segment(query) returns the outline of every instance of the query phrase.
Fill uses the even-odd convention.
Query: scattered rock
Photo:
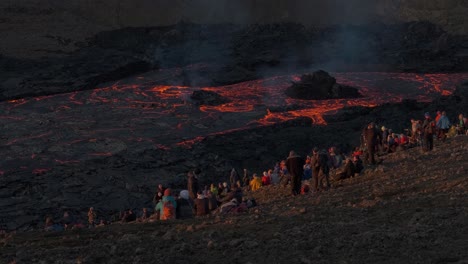
[[[332,77],[326,72],[322,70],[320,70],[310,74],[302,75],[299,82],[293,82],[292,86],[288,87],[285,92],[287,96],[298,99],[311,100],[337,99],[340,98],[355,98],[362,97],[357,89],[349,86],[337,84],[336,79]]]
[[[216,243],[212,240],[209,240],[207,244],[207,248],[210,249],[212,249],[216,247]]]
[[[237,247],[244,242],[244,239],[234,239],[229,242],[229,246],[233,248]]]

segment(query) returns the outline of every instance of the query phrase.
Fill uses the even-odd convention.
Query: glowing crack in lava
[[[348,106],[362,106],[373,107],[383,103],[399,102],[403,99],[416,99],[420,101],[428,101],[439,95],[447,95],[452,93],[457,84],[468,78],[468,73],[450,74],[372,73],[338,73],[332,74],[340,83],[360,88],[363,98],[314,101],[291,99],[285,96],[284,91],[298,75],[278,76],[231,85],[216,87],[192,87],[176,85],[157,85],[163,77],[172,73],[166,70],[162,75],[160,71],[151,72],[145,75],[120,81],[110,86],[88,91],[0,102],[0,123],[2,131],[2,149],[0,153],[0,175],[13,171],[24,170],[38,174],[46,172],[47,168],[62,164],[74,164],[89,159],[97,159],[121,153],[138,153],[149,148],[166,150],[176,147],[188,147],[208,136],[278,123],[302,116],[310,117],[316,125],[325,125],[324,114],[331,113]],[[200,89],[214,91],[231,101],[218,106],[196,106],[189,101],[192,92]]]

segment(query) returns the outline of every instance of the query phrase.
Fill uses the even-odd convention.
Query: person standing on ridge
[[[435,124],[430,115],[427,111],[425,114],[425,119],[422,126],[423,130],[424,140],[424,151],[431,151],[433,148],[433,137],[435,130]]]
[[[366,149],[365,156],[365,160],[369,163],[373,165],[375,165],[376,164],[375,159],[375,151],[377,140],[377,133],[378,133],[375,128],[374,123],[370,122],[368,125],[364,130],[363,133],[363,137]]]
[[[197,197],[197,194],[199,190],[199,185],[197,176],[191,171],[189,172],[188,173],[188,183],[187,190],[188,188],[190,198],[194,201]]]

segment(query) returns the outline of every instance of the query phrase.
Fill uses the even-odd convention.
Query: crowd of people
[[[69,212],[65,212],[62,219],[54,223],[52,216],[46,219],[45,229],[56,231],[79,228],[98,227],[114,222],[126,223],[135,222],[150,222],[208,216],[214,212],[221,213],[232,213],[243,212],[256,205],[255,199],[243,196],[246,190],[254,192],[265,186],[272,185],[278,185],[290,188],[290,195],[295,196],[310,192],[317,193],[328,190],[332,182],[358,176],[366,167],[381,163],[384,155],[414,147],[419,147],[425,152],[433,150],[433,139],[444,141],[448,137],[459,135],[468,135],[468,120],[461,113],[453,124],[447,116],[445,110],[436,114],[435,118],[431,117],[430,113],[425,113],[423,120],[410,119],[410,128],[401,133],[397,133],[384,126],[378,126],[371,121],[363,130],[361,136],[361,144],[345,155],[344,151],[334,146],[324,149],[313,148],[310,154],[303,158],[296,151],[292,150],[287,158],[274,164],[273,168],[264,171],[260,176],[256,173],[251,174],[244,168],[242,177],[234,167],[230,170],[229,181],[216,184],[205,185],[202,189],[199,180],[201,172],[198,168],[187,173],[187,188],[178,192],[159,184],[152,200],[153,208],[143,208],[138,216],[132,209],[127,209],[109,221],[99,218],[94,208],[90,207],[87,214],[88,220],[86,224],[74,219]]]

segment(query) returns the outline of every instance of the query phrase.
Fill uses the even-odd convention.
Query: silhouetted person
[[[291,191],[292,195],[296,195],[300,194],[302,176],[303,174],[303,167],[305,162],[303,158],[301,158],[294,150],[290,150],[289,156],[286,161],[286,167],[291,177]]]
[[[235,169],[236,168],[232,168],[230,175],[230,180],[231,188],[235,187],[233,186],[238,186],[238,184],[240,181],[240,177],[238,173]]]
[[[425,113],[425,119],[422,126],[423,130],[424,150],[427,151],[431,151],[433,148],[433,136],[435,132],[435,124],[431,117],[429,113]]]
[[[194,200],[197,198],[197,194],[199,190],[199,185],[197,176],[192,172],[190,171],[188,174],[188,185],[187,190],[188,188],[190,198],[193,200]]]
[[[372,164],[376,164],[375,159],[375,150],[377,145],[377,141],[378,133],[375,128],[374,123],[369,123],[367,127],[365,128],[363,132],[363,136],[366,148],[365,156],[365,160],[369,163]]]
[[[197,216],[203,216],[209,214],[210,210],[209,209],[209,200],[204,196],[202,192],[198,192],[197,197],[194,202],[194,208],[193,206],[194,214]]]

